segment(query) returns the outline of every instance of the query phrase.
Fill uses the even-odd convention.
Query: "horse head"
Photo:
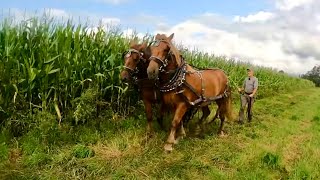
[[[170,69],[179,67],[181,64],[181,59],[179,51],[173,46],[172,42],[173,36],[174,38],[174,33],[173,33],[168,37],[164,34],[156,34],[155,39],[152,43],[150,47],[151,53],[150,62],[147,71],[149,79],[156,79],[158,76],[160,71],[166,71]],[[176,60],[173,63],[172,60]],[[173,56],[175,58],[170,58]]]
[[[139,44],[135,41],[131,41],[130,43],[129,50],[123,53],[124,63],[124,69],[122,70],[120,74],[122,82],[123,81],[127,81],[129,80],[138,73],[139,73],[140,69],[139,70],[138,66],[141,62],[143,63],[147,63],[147,61],[149,61],[150,54],[151,53],[147,52],[149,47],[148,48],[147,42],[145,42],[141,44]]]

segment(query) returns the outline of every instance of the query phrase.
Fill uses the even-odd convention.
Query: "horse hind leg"
[[[218,131],[218,135],[223,136],[224,134],[223,128],[224,126],[225,116],[224,115],[220,115],[220,122],[221,120],[220,126]]]
[[[201,108],[202,112],[202,116],[198,122],[196,131],[196,135],[199,135],[201,131],[202,134],[204,128],[203,127],[203,122],[210,114],[210,110],[208,106],[204,106],[202,107]]]
[[[226,116],[227,111],[226,109],[226,105],[225,101],[221,100],[220,102],[219,100],[219,110],[218,114],[219,112],[220,122],[220,126],[218,130],[218,134],[219,136],[223,136],[224,134],[223,130],[224,124],[224,123]]]

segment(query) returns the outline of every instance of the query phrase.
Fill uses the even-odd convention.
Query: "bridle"
[[[159,66],[159,70],[160,72],[164,72],[165,70],[165,68],[168,64],[169,58],[168,60],[169,56],[173,56],[172,55],[171,49],[167,54],[164,59],[162,59],[156,56],[153,56],[153,55],[149,58],[150,62],[153,61],[155,61]],[[164,43],[168,44],[168,42],[162,39],[158,40],[156,40],[151,43],[151,47],[152,46],[156,47],[159,46],[160,42],[164,42]],[[169,46],[170,48],[170,45]]]
[[[146,62],[146,59],[144,58],[143,57],[144,54],[141,52],[135,49],[130,49],[124,53],[125,61],[127,61],[127,60],[132,54],[133,53],[137,53],[139,56],[139,60],[138,64],[141,60],[144,62]],[[139,72],[139,70],[137,66],[134,69],[127,66],[123,66],[125,69],[130,75],[131,76],[133,76]]]

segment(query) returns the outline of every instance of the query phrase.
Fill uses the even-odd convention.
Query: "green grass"
[[[97,121],[106,118],[103,116],[98,117],[96,122],[80,126],[73,126],[69,123],[55,129],[57,135],[49,136],[50,132],[38,134],[37,128],[33,129],[21,139],[17,140],[16,144],[11,143],[7,151],[7,158],[3,160],[0,166],[2,178],[33,179],[72,179],[76,178],[85,179],[228,179],[316,179],[320,178],[320,164],[318,160],[320,156],[320,137],[319,133],[320,127],[320,96],[319,89],[309,89],[292,93],[282,94],[257,101],[254,107],[254,119],[252,123],[247,123],[241,126],[232,121],[227,123],[225,130],[228,136],[220,137],[216,135],[218,123],[206,128],[204,138],[196,138],[189,133],[187,138],[180,141],[172,153],[168,154],[163,151],[163,146],[167,133],[158,129],[155,122],[156,129],[152,138],[146,138],[145,129],[146,123],[144,118],[115,119],[108,121]],[[191,125],[195,123],[197,119],[192,119]],[[279,108],[283,111],[274,111]],[[309,96],[303,96],[306,92]]]

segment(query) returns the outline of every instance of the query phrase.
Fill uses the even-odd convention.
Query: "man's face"
[[[253,76],[253,71],[251,70],[247,70],[248,77],[249,75],[250,77]]]

